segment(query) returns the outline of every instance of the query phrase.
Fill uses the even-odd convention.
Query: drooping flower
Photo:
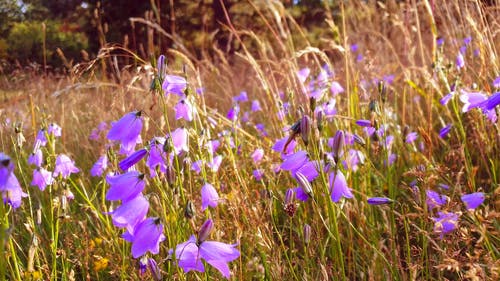
[[[37,134],[35,141],[35,143],[37,143],[41,146],[45,146],[47,144],[46,131],[45,129],[40,129]]]
[[[199,174],[201,171],[202,167],[204,163],[203,164],[203,160],[196,160],[198,161],[194,161],[191,165],[191,170],[195,172],[197,174]]]
[[[12,206],[12,208],[16,209],[20,207],[22,198],[29,196],[21,190],[22,189],[17,178],[12,171],[5,180],[4,184],[0,186],[0,191],[4,204],[6,203]]]
[[[264,171],[261,169],[254,169],[252,173],[256,181],[261,181],[264,175]]]
[[[448,233],[453,231],[457,227],[459,214],[455,213],[442,212],[438,212],[438,217],[436,218],[432,218],[435,224],[434,225],[434,230],[435,232],[440,234],[440,238],[443,238],[444,235]]]
[[[189,152],[187,128],[181,127],[173,131],[170,135],[170,136],[173,146],[175,154],[178,155],[182,152]],[[168,142],[168,137],[167,140]]]
[[[193,108],[192,104],[186,99],[181,99],[175,106],[174,108],[175,112],[175,116],[176,120],[183,119],[189,122],[193,120],[194,111]]]
[[[73,173],[77,173],[80,171],[75,165],[74,161],[70,159],[67,155],[61,154],[57,156],[56,161],[55,167],[54,169],[53,176],[56,177],[60,174],[63,178],[67,178]]]
[[[249,101],[248,100],[247,92],[245,91],[241,91],[239,95],[238,96],[234,96],[233,99],[233,101],[236,103]]]
[[[48,129],[47,128],[48,133],[54,135],[56,137],[60,137],[62,134],[62,130],[60,126],[54,123],[50,123],[52,124],[49,124]]]
[[[222,156],[220,155],[218,155],[214,157],[213,158],[211,161],[207,162],[207,166],[214,172],[217,172],[220,166],[222,161]]]
[[[345,177],[341,171],[337,169],[337,172],[331,172],[329,176],[329,183],[330,187],[331,199],[333,202],[337,202],[343,197],[348,198],[352,198],[354,197],[350,189],[347,184]]]
[[[426,203],[429,209],[433,209],[434,208],[439,207],[447,203],[448,199],[448,197],[444,195],[442,195],[432,190],[427,190],[426,193],[427,197],[426,199]]]
[[[113,224],[117,227],[123,228],[127,228],[128,232],[133,232],[136,225],[144,220],[147,214],[149,207],[149,203],[143,195],[140,193],[134,198],[124,203],[115,210],[109,213],[112,217]]]
[[[96,177],[97,176],[102,176],[103,172],[107,169],[108,165],[108,159],[106,154],[104,154],[97,160],[93,166],[90,171],[91,175],[92,176]]]
[[[215,208],[218,204],[219,200],[219,196],[214,186],[208,183],[207,183],[202,186],[201,191],[202,207],[202,211],[205,211],[208,206]]]
[[[303,83],[305,82],[308,77],[310,73],[310,69],[306,67],[302,69],[297,72],[297,76],[300,82]]]
[[[476,192],[474,193],[468,194],[461,196],[461,200],[463,201],[466,206],[468,210],[473,210],[480,206],[483,202],[485,199],[485,194],[482,192]]]
[[[134,111],[124,115],[121,119],[113,123],[111,128],[107,135],[107,139],[115,141],[120,141],[122,146],[124,150],[128,151],[135,146],[138,142],[143,125],[141,116],[142,112],[140,111]]]
[[[252,112],[261,111],[262,111],[262,110],[259,100],[253,100],[252,103],[251,108]]]
[[[43,162],[43,155],[41,149],[37,148],[33,153],[29,155],[28,159],[28,163],[36,166],[37,167],[41,167],[41,166]]]
[[[275,143],[272,147],[273,150],[277,152],[283,153],[284,155],[291,154],[294,150],[297,144],[297,142],[293,139],[292,138],[289,142],[289,137],[287,136],[283,138],[276,141]]]
[[[307,152],[302,150],[295,153],[288,155],[283,162],[280,167],[282,170],[291,171],[296,170],[303,166],[308,160]]]
[[[338,82],[334,81],[331,83],[330,90],[330,91],[334,96],[344,92],[345,91],[343,87]]]
[[[46,186],[51,185],[54,181],[54,177],[53,179],[52,173],[43,168],[38,168],[33,171],[33,178],[31,184],[33,186],[38,186],[41,191],[45,191]]]
[[[417,138],[418,137],[418,133],[416,132],[411,132],[406,135],[405,140],[406,143],[410,143],[414,142]]]
[[[138,258],[144,255],[149,251],[153,254],[159,254],[159,244],[166,239],[163,233],[163,224],[161,224],[159,219],[155,218],[147,218],[141,222],[134,228],[133,232],[127,231],[121,236],[126,240],[132,243],[131,251],[134,258]]]
[[[253,161],[255,164],[259,164],[263,158],[264,154],[264,150],[261,148],[257,148],[251,155],[251,157]]]
[[[123,200],[124,202],[130,200],[134,198],[140,193],[141,193],[145,186],[144,178],[144,174],[140,174],[139,172],[135,171],[130,171],[124,174],[114,175],[110,175],[106,176],[106,180],[110,187],[106,195],[106,200],[114,201],[115,200]]]
[[[175,251],[176,258],[179,266],[186,272],[193,270],[201,272],[204,272],[205,270],[202,260],[203,259],[209,264],[216,268],[225,278],[230,278],[230,272],[228,263],[236,259],[240,256],[240,252],[235,248],[238,244],[229,244],[213,241],[208,241],[204,240],[208,237],[208,232],[212,228],[204,227],[209,230],[201,231],[198,239],[193,235],[185,242],[177,245]],[[212,221],[208,220],[203,225],[210,225]]]
[[[184,90],[185,90],[187,86],[187,82],[185,78],[180,76],[172,75],[165,75],[164,81],[162,87],[165,92],[166,95],[172,93],[182,97],[184,97]]]
[[[158,167],[160,172],[165,173],[166,171],[166,152],[162,149],[165,142],[165,138],[154,137],[150,144],[150,148],[148,157],[145,164],[149,167],[150,171],[150,177],[156,177],[157,167]]]
[[[4,153],[0,152],[0,192],[4,203],[10,204],[14,209],[18,208],[21,204],[22,197],[27,197],[27,194],[23,192],[20,185],[18,180],[13,171],[14,169],[14,165],[11,160],[11,158]]]
[[[230,110],[228,112],[226,117],[230,120],[235,122],[238,117],[240,110],[239,104],[238,106],[237,104],[230,108]]]

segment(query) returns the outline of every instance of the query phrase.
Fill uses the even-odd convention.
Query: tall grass
[[[111,162],[109,171],[118,171],[118,162],[124,158],[117,154],[117,147],[107,148],[106,131],[96,141],[88,139],[91,132],[101,121],[110,122],[133,110],[143,110],[145,122],[142,137],[145,143],[154,136],[165,136],[182,125],[188,130],[190,152],[173,159],[174,180],[163,177],[148,178],[145,191],[151,204],[149,216],[160,217],[166,238],[156,259],[166,280],[216,280],[224,278],[207,264],[205,273],[184,272],[169,251],[195,233],[207,217],[213,218],[216,229],[210,239],[238,244],[241,258],[229,264],[234,280],[499,280],[499,206],[500,136],[499,123],[488,121],[478,108],[464,113],[459,90],[495,92],[492,82],[500,73],[497,54],[499,43],[499,5],[487,6],[480,1],[408,1],[404,3],[351,1],[340,6],[327,21],[329,28],[315,41],[280,5],[254,5],[265,23],[267,30],[245,30],[234,27],[229,12],[227,29],[242,46],[241,51],[231,55],[214,47],[212,55],[199,59],[185,51],[167,49],[168,73],[187,77],[189,97],[198,113],[192,122],[174,119],[175,97],[150,86],[155,74],[155,59],[142,59],[129,51],[113,47],[103,49],[95,61],[77,66],[72,76],[56,77],[23,71],[1,77],[3,106],[0,111],[2,151],[12,157],[16,164],[15,173],[28,196],[17,210],[0,204],[2,256],[0,279],[15,280],[133,280],[154,278],[149,274],[139,275],[138,262],[130,255],[130,244],[121,238],[121,230],[113,226],[108,213],[119,205],[104,199],[108,187],[105,178],[90,177],[89,170],[100,155],[107,153]],[[291,135],[289,128],[305,114],[313,120],[308,146],[297,136],[297,150],[306,150],[310,159],[319,162],[319,177],[312,182],[313,196],[308,202],[292,202],[293,217],[285,209],[285,191],[298,185],[290,173],[272,171],[283,162],[280,153],[270,149],[276,140]],[[58,153],[69,154],[82,171],[66,180],[59,179],[43,192],[30,185],[33,167],[27,164],[36,132],[50,123],[58,123],[63,129],[62,138],[50,138],[44,153],[49,171],[53,167]],[[362,136],[366,143],[352,145],[366,157],[357,170],[340,164],[335,167],[344,172],[355,198],[331,202],[324,152],[331,152],[328,141],[338,130]],[[296,73],[305,66],[311,69],[311,77],[316,77],[325,64],[334,74],[326,83],[339,82],[346,91],[335,96],[336,117],[319,121],[314,111],[323,101],[311,102]],[[221,142],[222,166],[216,173],[205,167],[199,175],[190,169],[195,160],[211,161],[214,156],[205,149],[207,142],[216,139]],[[251,100],[259,100],[263,110],[249,114],[249,121],[241,120],[245,111],[250,111],[250,102],[240,104],[241,112],[238,121],[227,119],[226,114],[233,104],[232,98],[245,90]],[[442,236],[434,231],[438,210],[460,214],[457,230]],[[214,185],[222,198],[219,206],[200,212],[200,188],[206,181]],[[123,68],[111,67],[119,79],[106,78],[100,71],[100,60],[112,61],[118,53],[133,59],[135,64]],[[354,122],[364,118],[388,128],[378,139],[371,138]],[[485,192],[487,200],[474,211],[466,210],[460,196],[477,191]],[[437,209],[428,207],[426,190],[433,190],[449,197],[447,203]],[[472,38],[464,53],[465,67],[457,69],[455,61],[466,37]],[[367,203],[367,197],[385,196],[396,202],[389,205],[374,206]],[[264,160],[257,166],[250,156],[257,147],[265,150]],[[185,216],[187,202],[194,203],[196,213],[192,219]],[[447,138],[440,138],[438,132],[447,124],[454,125]],[[160,37],[164,33],[150,21],[136,19],[136,23],[148,24]],[[439,101],[454,88],[457,93],[446,106]],[[418,132],[418,139],[412,143],[404,142],[408,132]],[[252,173],[257,168],[264,170],[263,178],[256,181]],[[277,113],[289,102],[288,111],[281,120]],[[26,142],[20,142],[15,126],[21,128]],[[305,237],[304,226],[311,226],[311,238]],[[66,201],[67,190],[75,194],[75,200]],[[137,170],[147,173],[145,163],[138,163]],[[266,134],[259,131],[257,124],[264,124]],[[202,96],[195,93],[196,88],[204,88]],[[392,164],[388,161],[392,153],[397,155]],[[444,38],[444,45],[437,45],[437,38]],[[385,145],[390,135],[394,138],[391,145]],[[385,90],[381,90],[379,81],[385,81]],[[347,149],[341,159],[347,161]],[[448,191],[439,187],[448,184]]]

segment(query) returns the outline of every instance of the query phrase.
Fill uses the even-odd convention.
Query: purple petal
[[[201,190],[202,206],[202,211],[207,210],[205,209],[209,206],[213,208],[217,207],[219,200],[219,196],[216,189],[210,184],[206,183],[206,184],[202,186]]]
[[[485,199],[485,194],[482,192],[478,192],[474,193],[468,194],[461,196],[461,199],[465,204],[468,210],[472,210],[475,209],[481,205]]]

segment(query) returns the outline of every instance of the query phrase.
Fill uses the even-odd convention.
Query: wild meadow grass
[[[151,59],[142,59],[114,47],[104,48],[96,60],[75,66],[71,75],[59,77],[22,70],[2,77],[0,189],[5,203],[0,205],[0,280],[219,280],[225,277],[235,280],[499,280],[500,131],[498,117],[500,87],[498,6],[486,6],[480,1],[409,1],[401,4],[353,1],[341,6],[335,18],[326,19],[330,28],[312,42],[309,32],[294,23],[292,18],[274,4],[265,8],[278,16],[265,19],[269,30],[259,31],[226,27],[243,46],[240,51],[230,55],[214,47],[213,55],[197,59],[191,54],[171,49]],[[125,56],[133,63],[122,68],[106,68],[113,76],[103,74],[103,67],[117,56]],[[43,173],[43,180],[33,181],[34,173]]]

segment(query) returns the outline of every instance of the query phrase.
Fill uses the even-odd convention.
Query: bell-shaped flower
[[[110,187],[106,195],[106,200],[114,201],[115,200],[123,200],[124,202],[132,199],[136,197],[145,188],[144,175],[136,171],[130,171],[124,174],[114,175],[110,175],[106,176],[106,180]]]
[[[121,236],[126,240],[132,243],[131,251],[134,258],[138,258],[144,255],[149,251],[153,254],[159,254],[159,244],[166,239],[163,233],[163,224],[161,224],[159,219],[155,218],[146,218],[146,219],[136,225],[136,226],[132,232],[128,231]]]
[[[427,190],[426,192],[427,200],[426,198],[426,203],[428,207],[430,210],[441,206],[447,203],[448,199],[448,197],[444,195],[439,194],[439,193],[432,190]]]
[[[28,156],[28,163],[36,166],[37,167],[41,167],[41,166],[43,162],[43,155],[41,149],[37,148],[39,149],[34,150],[34,152]]]
[[[121,142],[122,146],[128,148],[133,145],[134,146],[136,145],[138,137],[139,137],[143,126],[142,117],[141,118],[142,111],[134,111],[124,115],[121,119],[113,123],[111,128],[107,135],[108,140],[117,141]]]
[[[75,165],[74,161],[70,159],[67,155],[61,154],[57,156],[56,161],[55,167],[54,169],[53,176],[56,177],[60,174],[63,178],[67,178],[69,177],[71,173],[77,173],[80,171]]]
[[[54,123],[50,123],[47,130],[48,133],[54,135],[56,137],[60,137],[62,134],[62,130],[60,126]]]
[[[124,203],[115,210],[109,213],[112,217],[113,224],[117,227],[123,228],[127,228],[128,232],[133,232],[136,225],[144,220],[147,214],[149,207],[149,203],[145,197],[140,193],[134,198]]]
[[[260,104],[259,100],[253,100],[252,103],[251,108],[252,112],[262,111],[262,108]]]
[[[253,161],[255,164],[259,164],[263,158],[264,154],[264,150],[261,148],[257,148],[251,155],[251,157]]]
[[[97,160],[93,166],[90,171],[91,175],[92,176],[96,177],[97,176],[102,176],[103,172],[107,169],[108,165],[108,158],[106,154],[104,154]]]
[[[202,210],[203,212],[209,206],[213,208],[215,208],[218,204],[219,200],[219,196],[214,186],[208,183],[207,183],[202,186],[201,190]]]
[[[337,172],[331,172],[329,176],[329,183],[330,187],[331,199],[334,202],[338,202],[342,197],[349,198],[353,198],[353,195],[350,189],[347,184],[345,177],[341,171],[337,169]]]
[[[183,127],[180,127],[173,131],[170,135],[171,140],[173,144],[174,151],[178,156],[182,151],[187,152],[189,151],[188,140],[188,136],[187,129]]]
[[[216,155],[218,156],[213,157],[211,161],[207,162],[207,166],[214,172],[217,172],[221,164],[223,157],[220,155]]]
[[[205,270],[202,260],[203,259],[209,264],[216,268],[225,278],[230,278],[230,272],[228,263],[236,259],[240,256],[240,252],[235,248],[238,244],[229,244],[213,241],[207,241],[203,239],[197,239],[193,234],[187,241],[176,246],[175,253],[178,264],[184,271],[188,272],[192,270],[204,272]]]
[[[7,179],[6,183],[3,187],[0,187],[0,191],[2,195],[3,202],[8,204],[11,205],[16,210],[19,206],[20,208],[22,198],[27,197],[28,195],[22,191],[21,187],[14,173],[11,173]]]
[[[175,106],[174,108],[175,112],[175,116],[176,120],[183,119],[189,122],[193,120],[194,110],[192,104],[186,99],[181,99]]]
[[[461,196],[461,199],[465,204],[468,210],[473,210],[480,206],[483,202],[485,199],[485,194],[482,192],[477,192],[469,194],[468,194]]]
[[[184,92],[187,86],[187,82],[185,78],[180,76],[172,75],[165,75],[164,81],[162,87],[165,92],[166,95],[172,93],[182,97],[184,97]]]
[[[54,177],[53,179],[52,173],[43,168],[38,168],[33,171],[33,178],[31,184],[33,186],[37,186],[42,191],[49,185],[51,185],[54,181]]]
[[[163,149],[163,145],[165,141],[165,138],[155,138],[151,141],[149,154],[146,163],[150,170],[151,177],[156,176],[157,167],[161,173],[166,173],[166,153]]]
[[[455,213],[442,212],[438,212],[438,217],[436,218],[432,218],[434,222],[434,230],[435,232],[440,234],[440,238],[443,238],[444,235],[456,229],[458,224],[458,220],[459,214]]]

